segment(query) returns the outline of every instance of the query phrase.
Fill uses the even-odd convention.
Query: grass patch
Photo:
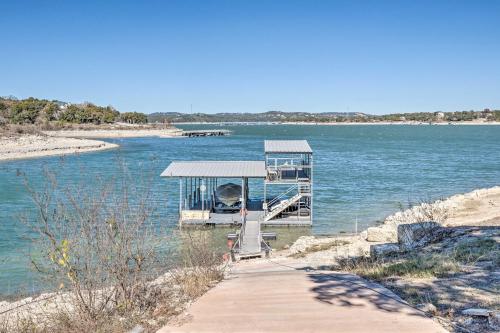
[[[492,260],[496,265],[500,265],[500,244],[493,239],[489,238],[480,238],[472,240],[459,242],[455,247],[453,251],[453,258],[457,261],[464,264],[471,264],[475,263],[480,260],[487,261]]]
[[[391,262],[387,263],[367,258],[352,259],[341,262],[341,269],[351,271],[361,276],[374,280],[380,281],[392,277],[432,278],[445,276],[459,271],[459,265],[453,260],[437,255],[418,255],[407,258],[400,259],[396,262]]]

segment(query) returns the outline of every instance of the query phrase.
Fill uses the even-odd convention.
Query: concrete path
[[[440,325],[408,306],[397,301],[397,296],[379,285],[370,283],[354,275],[327,271],[309,271],[290,260],[280,260],[274,259],[273,262],[264,260],[238,263],[234,268],[231,276],[209,291],[190,307],[186,316],[177,323],[161,328],[158,333],[183,332],[368,332],[424,332],[428,333],[447,332]]]

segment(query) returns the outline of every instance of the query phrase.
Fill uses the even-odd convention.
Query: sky
[[[0,0],[0,96],[13,95],[19,98],[33,97],[75,102],[89,101],[99,105],[112,105],[121,111],[156,112],[263,112],[271,110],[314,112],[362,112],[374,114],[467,110],[500,109],[500,1],[316,1],[240,0],[220,1],[102,1]]]

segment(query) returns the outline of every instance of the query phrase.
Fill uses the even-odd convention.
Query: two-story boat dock
[[[258,221],[262,225],[285,226],[312,226],[313,212],[313,161],[312,150],[306,140],[265,140],[264,145],[264,160],[260,161],[173,161],[160,176],[179,178],[179,223],[184,226],[193,225],[204,225],[223,226],[243,224],[244,220]],[[223,199],[224,190],[232,190],[232,201]],[[249,180],[258,185],[251,188]]]

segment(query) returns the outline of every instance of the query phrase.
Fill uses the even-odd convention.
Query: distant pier
[[[221,129],[222,130],[196,130],[184,131],[182,132],[182,136],[191,137],[197,137],[216,136],[224,136],[229,135],[233,132],[229,130],[225,130]]]

